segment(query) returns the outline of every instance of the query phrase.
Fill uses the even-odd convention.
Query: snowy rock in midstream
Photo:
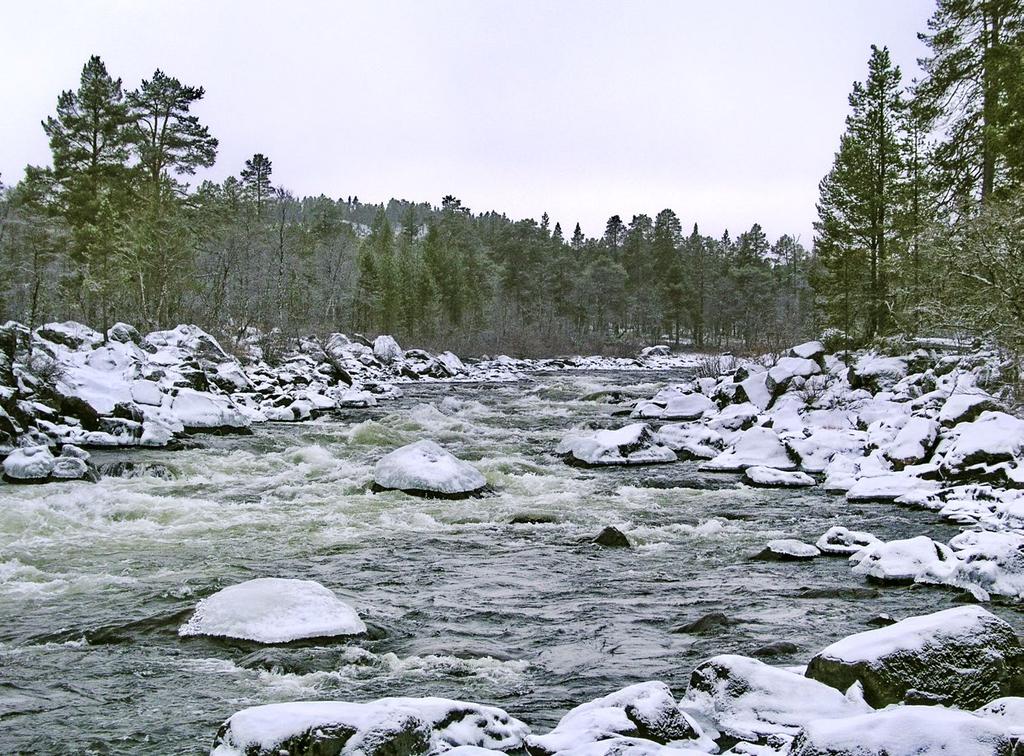
[[[793,539],[777,539],[768,542],[763,550],[755,558],[764,561],[801,561],[811,559],[820,556],[820,551],[816,546]]]
[[[784,471],[769,467],[756,465],[744,469],[744,482],[753,486],[775,488],[794,488],[815,486],[815,479],[806,473],[794,471]]]
[[[422,440],[394,450],[377,462],[374,474],[374,485],[377,490],[398,490],[415,495],[440,498],[464,498],[480,494],[488,486],[484,475],[472,465],[459,459],[431,440]]]
[[[841,719],[823,719],[809,722],[793,741],[787,756],[953,756],[1009,756],[1015,752],[1014,739],[1007,727],[996,721],[964,711],[937,706],[901,706],[882,711]]]
[[[833,688],[799,674],[768,665],[758,660],[738,655],[720,655],[700,664],[692,672],[687,691],[679,705],[686,710],[698,713],[714,723],[716,728],[729,737],[745,740],[757,740],[779,733],[792,735],[810,721],[821,718],[849,717],[869,711],[867,704],[855,697],[848,697]]]
[[[530,729],[499,708],[439,698],[387,698],[367,703],[317,701],[270,704],[243,709],[230,717],[221,727],[215,739],[211,756],[264,756],[326,754],[350,756],[438,754],[460,746],[471,746],[500,751],[517,751],[523,748]]]
[[[655,438],[657,443],[664,445],[676,452],[681,459],[711,459],[717,456],[724,446],[724,441],[721,435],[713,429],[698,423],[679,423],[664,425],[658,429]]]
[[[41,446],[22,447],[14,449],[3,461],[3,477],[10,482],[19,483],[45,482],[49,477],[54,467],[54,458],[47,446]]]
[[[861,531],[853,531],[841,526],[833,526],[820,537],[815,544],[823,554],[849,556],[869,547],[882,542],[872,534]]]
[[[1024,420],[1001,412],[985,411],[975,421],[958,425],[955,429],[956,437],[945,451],[944,458],[941,468],[944,474],[950,477],[963,477],[970,474],[969,467],[980,464],[990,465],[1001,462],[1018,460],[1024,453]]]
[[[977,606],[962,606],[926,615],[908,618],[889,626],[852,635],[824,649],[812,658],[806,670],[807,677],[843,691],[855,683],[861,684],[865,701],[877,709],[896,703],[918,703],[941,704],[973,709],[1001,696],[1013,696],[1024,692],[1024,649],[1011,625]]]
[[[335,405],[339,408],[363,408],[372,407],[377,405],[377,398],[371,393],[364,390],[352,388],[346,388],[338,391],[332,391],[329,395],[333,398]]]
[[[673,450],[661,444],[649,425],[642,423],[635,423],[616,430],[599,430],[590,435],[572,435],[562,440],[556,448],[555,453],[566,457],[567,463],[584,466],[639,465],[675,462],[678,458]]]
[[[958,559],[949,547],[926,536],[877,543],[855,553],[850,558],[853,573],[878,582],[902,584],[916,582],[940,584],[945,583],[957,567]]]
[[[758,426],[742,432],[731,448],[701,466],[701,470],[724,472],[740,472],[751,466],[763,466],[787,471],[796,470],[796,465],[790,458],[784,445],[774,431],[768,428]]]
[[[278,578],[258,578],[225,588],[199,602],[193,615],[179,630],[180,636],[209,636],[233,638],[266,643],[285,643],[299,639],[356,635],[366,632],[366,626],[353,609],[325,587],[314,581]]]
[[[611,694],[576,707],[563,716],[556,727],[549,734],[531,736],[528,741],[529,753],[539,755],[574,752],[579,746],[620,738],[635,738],[652,745],[697,740],[702,734],[700,728],[678,706],[668,686],[663,683],[653,681],[633,685]]]

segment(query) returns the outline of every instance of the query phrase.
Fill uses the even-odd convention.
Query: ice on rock
[[[763,466],[788,471],[795,470],[796,466],[789,456],[784,445],[775,432],[768,428],[757,426],[740,433],[731,448],[704,464],[701,469],[710,471],[731,472],[739,472],[751,466]]]
[[[712,721],[723,734],[742,740],[759,740],[771,734],[795,734],[802,726],[815,719],[853,716],[871,710],[864,702],[847,696],[835,689],[799,674],[769,665],[755,659],[736,655],[721,655],[704,662],[693,670],[686,694],[679,704],[684,710],[696,712]]]
[[[225,588],[199,602],[193,615],[179,630],[180,636],[210,636],[234,638],[265,643],[283,643],[308,638],[356,635],[366,632],[366,627],[354,609],[321,584],[314,581],[278,578],[258,578]]]
[[[556,454],[567,456],[568,462],[587,466],[626,465],[641,465],[674,462],[678,459],[674,451],[661,443],[648,425],[644,423],[635,423],[616,430],[601,430],[589,435],[572,435],[564,439],[556,448]]]
[[[830,555],[841,555],[846,556],[854,554],[864,549],[882,542],[871,533],[860,531],[853,531],[841,526],[833,526],[816,541],[816,546],[822,553]]]
[[[664,683],[652,681],[633,685],[611,694],[576,707],[563,716],[554,730],[547,734],[531,736],[528,743],[530,754],[555,754],[576,753],[576,748],[583,745],[621,738],[636,738],[651,745],[693,740],[702,737],[701,729],[679,707],[670,690]]]
[[[750,485],[761,487],[786,488],[793,488],[814,486],[816,482],[811,476],[801,472],[779,470],[775,468],[757,465],[748,467],[744,471],[744,481]]]
[[[79,480],[89,477],[90,471],[85,459],[74,457],[61,456],[54,459],[50,474],[52,478],[59,480]]]
[[[317,701],[270,704],[243,709],[230,717],[217,734],[211,756],[278,756],[282,753],[328,753],[343,756],[363,756],[367,754],[438,754],[460,746],[471,746],[500,752],[521,750],[529,733],[528,726],[495,707],[440,698],[387,698],[367,703]]]
[[[877,543],[855,553],[851,558],[853,573],[881,582],[901,583],[920,582],[940,584],[946,582],[957,566],[958,559],[949,547],[923,535],[917,537]]]
[[[757,557],[765,560],[798,561],[810,559],[820,556],[820,551],[816,546],[794,539],[776,539],[768,542],[764,550]]]
[[[877,709],[896,703],[924,702],[975,708],[998,697],[1024,692],[1024,649],[1011,625],[978,606],[962,606],[921,616],[911,617],[885,627],[855,634],[828,646],[813,657],[806,670],[807,677],[844,691],[856,682],[862,686],[865,701]]]
[[[1014,746],[1007,729],[996,722],[960,710],[934,706],[902,706],[882,711],[841,719],[826,719],[809,722],[794,740],[787,754],[791,756],[953,756],[997,756],[1012,753]]]
[[[458,459],[432,440],[421,440],[395,450],[380,459],[375,467],[374,482],[379,489],[399,490],[416,495],[459,498],[479,494],[488,484],[482,473],[469,463]]]
[[[13,482],[40,482],[46,480],[53,470],[55,460],[47,446],[38,445],[34,446],[15,448],[3,461],[3,469],[4,477]]]

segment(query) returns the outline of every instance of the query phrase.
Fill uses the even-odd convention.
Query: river
[[[543,732],[570,707],[641,680],[662,679],[681,696],[693,666],[714,653],[749,653],[774,640],[790,640],[800,650],[769,660],[784,665],[802,664],[823,645],[862,629],[880,612],[902,617],[953,606],[952,591],[916,586],[820,598],[801,597],[802,589],[866,588],[841,557],[794,563],[750,561],[768,539],[787,536],[812,541],[833,524],[868,530],[885,540],[921,534],[947,541],[958,529],[928,513],[881,504],[854,504],[816,490],[774,491],[743,487],[734,476],[699,473],[694,462],[629,469],[578,470],[551,454],[566,429],[585,422],[615,427],[619,407],[579,398],[608,387],[647,397],[678,375],[652,372],[608,373],[558,372],[511,385],[408,385],[401,400],[303,423],[262,425],[252,436],[203,436],[204,449],[95,453],[95,462],[127,459],[164,464],[176,477],[104,478],[99,484],[0,485],[0,749],[6,752],[188,754],[207,752],[220,722],[247,705],[301,699],[369,700],[390,695],[438,695],[498,705]],[[264,649],[254,644],[178,637],[177,629],[200,598],[233,583],[264,575],[318,580],[352,604],[371,627],[370,637],[347,642],[314,642]],[[430,500],[368,490],[374,462],[389,449],[422,438],[433,438],[486,473],[495,495],[462,501]],[[672,631],[713,611],[738,622],[706,635]],[[621,528],[635,545],[631,550],[606,549],[588,542],[607,524]],[[1024,632],[1024,615],[1009,606],[990,608]]]

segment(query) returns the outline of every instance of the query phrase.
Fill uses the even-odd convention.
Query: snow
[[[732,737],[755,740],[772,733],[795,734],[800,727],[813,720],[824,717],[848,717],[868,711],[869,707],[862,701],[847,697],[835,689],[796,673],[770,666],[758,660],[736,655],[721,655],[704,662],[693,671],[687,691],[680,704],[684,710],[698,713],[712,720],[717,728]]]
[[[88,467],[85,461],[79,458],[62,456],[53,460],[52,468],[50,474],[54,479],[71,480],[75,480],[85,478],[88,474]]]
[[[210,756],[244,756],[277,754],[287,741],[311,732],[315,734],[330,733],[332,728],[353,731],[340,754],[355,754],[374,752],[384,744],[387,752],[410,752],[439,753],[455,746],[470,746],[501,751],[521,749],[529,732],[528,727],[499,708],[433,697],[421,698],[387,698],[367,703],[316,701],[269,704],[247,708],[233,714],[226,723]],[[411,740],[423,740],[419,748],[410,744],[398,750],[387,747],[387,741],[405,733],[413,733]]]
[[[831,555],[852,555],[866,548],[882,542],[872,534],[864,531],[853,531],[841,526],[833,526],[820,537],[816,543],[817,548],[823,553]]]
[[[795,377],[801,377],[806,378],[821,373],[821,368],[818,363],[811,359],[806,359],[798,357],[782,357],[768,372],[768,385],[783,386]]]
[[[791,356],[805,359],[814,360],[821,358],[825,355],[826,349],[820,341],[809,341],[796,346],[792,347],[790,351]]]
[[[693,423],[663,425],[655,435],[656,442],[663,445],[676,452],[682,452],[684,456],[700,459],[710,459],[718,455],[724,445],[724,440],[719,433],[704,425]]]
[[[972,393],[957,393],[950,395],[943,405],[938,416],[939,422],[945,426],[954,426],[985,410],[997,410],[999,403],[995,398],[984,392],[977,391]]]
[[[772,399],[772,394],[767,385],[767,373],[755,373],[739,383],[739,385],[747,401],[762,411],[768,407]]]
[[[886,582],[912,582],[943,583],[956,567],[956,557],[949,547],[923,535],[912,538],[877,543],[855,553],[851,558],[854,563],[852,573]]]
[[[975,711],[980,716],[1005,726],[1019,739],[1024,737],[1024,697],[1007,696],[995,699]]]
[[[752,485],[764,487],[777,487],[790,488],[815,486],[815,479],[803,472],[787,471],[782,471],[775,468],[757,465],[749,467],[744,470],[744,478],[746,482]]]
[[[752,466],[763,466],[775,468],[779,470],[794,470],[796,466],[789,457],[784,445],[774,431],[768,428],[757,426],[741,432],[731,448],[703,465],[702,469],[712,471],[737,472]]]
[[[354,610],[331,591],[315,581],[278,578],[258,578],[225,588],[199,602],[193,615],[178,631],[181,636],[203,635],[235,638],[265,643],[283,643],[305,638],[326,637],[360,634],[366,632],[366,626]]]
[[[457,458],[432,440],[422,440],[394,450],[379,460],[375,468],[374,481],[380,488],[445,495],[468,495],[479,491],[486,486],[486,479],[474,466]]]
[[[373,343],[373,354],[379,361],[385,364],[391,364],[400,360],[404,357],[404,352],[394,338],[389,335],[378,335]]]
[[[990,756],[1011,751],[1012,747],[1006,729],[996,722],[960,710],[929,706],[901,706],[886,710],[842,719],[823,719],[809,722],[793,742],[790,756],[819,756],[826,753],[838,756],[857,756],[875,754],[890,756]]]
[[[54,457],[46,446],[40,445],[36,446],[15,448],[3,461],[3,471],[5,476],[16,481],[24,481],[45,479],[50,475],[54,465]]]
[[[187,428],[202,429],[235,428],[246,428],[250,426],[250,420],[236,408],[229,398],[188,388],[177,388],[171,398],[169,407],[174,416]]]
[[[787,440],[787,446],[800,460],[800,467],[804,472],[819,473],[825,471],[829,463],[837,454],[858,457],[862,455],[867,444],[866,434],[860,430],[825,428],[814,429],[807,437]]]
[[[776,539],[769,541],[766,545],[766,550],[775,556],[786,559],[799,560],[810,559],[820,556],[820,551],[816,546],[794,539]]]
[[[968,588],[979,588],[986,594],[994,594],[1024,599],[1024,535],[1010,532],[966,531],[950,540],[949,545],[960,561],[955,570],[948,580],[950,584]]]
[[[662,419],[669,420],[696,420],[708,414],[713,414],[718,407],[707,397],[701,394],[694,393],[670,399],[666,405],[661,415]]]
[[[936,481],[920,479],[908,473],[901,472],[874,475],[858,478],[846,492],[847,501],[892,501],[908,494],[925,494],[935,492],[939,489],[939,485]]]
[[[583,464],[599,466],[604,465],[633,465],[675,462],[678,458],[673,450],[661,444],[649,425],[642,423],[634,423],[615,430],[601,430],[589,435],[569,435],[556,448],[556,454],[569,456],[569,458]]]

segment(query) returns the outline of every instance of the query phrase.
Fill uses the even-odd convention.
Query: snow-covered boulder
[[[331,591],[315,581],[277,578],[258,578],[225,588],[200,601],[193,615],[179,630],[180,636],[210,636],[234,638],[265,643],[284,643],[300,639],[362,634],[366,631],[366,626],[354,610]]]
[[[755,423],[759,413],[758,408],[748,402],[737,404],[732,404],[726,407],[708,421],[708,427],[720,433],[730,433],[751,428]]]
[[[234,405],[228,397],[186,388],[179,388],[174,391],[169,407],[170,413],[188,430],[211,431],[247,431],[251,424],[250,419]]]
[[[862,685],[865,702],[878,709],[896,703],[937,703],[973,709],[999,697],[1024,693],[1024,648],[1010,625],[980,607],[968,605],[909,618],[888,626],[852,635],[822,650],[811,659],[806,671],[807,677],[844,691],[856,682]]]
[[[714,413],[718,408],[708,397],[698,393],[691,393],[670,399],[666,405],[661,415],[663,420],[693,421]]]
[[[823,366],[826,350],[823,344],[819,341],[809,341],[793,347],[789,351],[789,356],[809,360],[813,360]]]
[[[961,423],[975,421],[984,411],[999,411],[1001,407],[999,402],[993,397],[981,391],[973,391],[969,393],[954,393],[947,398],[939,412],[938,419],[941,424],[948,427],[955,426]]]
[[[744,481],[751,486],[777,488],[794,488],[815,486],[815,479],[803,472],[791,471],[783,471],[775,468],[757,465],[748,467],[744,471]]]
[[[820,473],[826,470],[830,461],[837,455],[858,457],[862,455],[867,445],[867,435],[860,430],[829,428],[816,428],[806,437],[790,439],[785,443],[791,454],[800,459],[800,470],[812,473]]]
[[[751,375],[737,384],[735,395],[736,401],[740,403],[748,402],[758,408],[762,412],[769,406],[773,398],[771,389],[767,385],[768,376],[766,371]]]
[[[939,430],[939,423],[929,418],[916,416],[908,419],[899,431],[891,444],[885,449],[885,456],[898,470],[910,465],[926,461],[930,456],[937,442]]]
[[[794,539],[776,539],[768,542],[764,550],[758,554],[758,559],[770,561],[801,561],[811,559],[820,556],[820,551],[816,546]]]
[[[957,566],[958,559],[949,547],[923,535],[917,537],[873,544],[855,553],[851,558],[853,574],[863,576],[878,582],[897,583],[923,582],[940,584],[946,582]]]
[[[851,387],[855,389],[864,388],[874,394],[888,389],[907,376],[908,368],[906,359],[901,357],[884,357],[873,354],[869,354],[860,358],[848,371],[848,379]]]
[[[373,354],[380,362],[389,365],[398,361],[404,357],[404,352],[394,338],[389,335],[378,335],[373,343]]]
[[[1002,412],[985,411],[974,422],[960,424],[956,428],[957,436],[945,451],[942,467],[943,473],[951,477],[960,477],[968,474],[971,466],[981,464],[989,465],[1002,462],[1018,460],[1024,453],[1024,420]]]
[[[616,430],[601,430],[589,435],[572,435],[564,439],[556,448],[556,454],[565,456],[568,462],[585,466],[628,465],[639,465],[675,462],[678,458],[673,450],[661,444],[649,425],[642,423],[635,423]]]
[[[633,685],[617,692],[575,707],[562,717],[557,726],[548,734],[531,736],[528,745],[530,754],[550,754],[563,753],[581,745],[622,737],[637,738],[657,745],[700,738],[701,730],[678,706],[669,688],[664,683],[652,681]]]
[[[495,707],[439,698],[386,698],[368,703],[317,701],[270,704],[243,709],[230,717],[221,727],[216,737],[211,756],[278,756],[282,754],[335,754],[346,756],[438,754],[460,746],[472,746],[505,752],[522,749],[529,730],[528,726]]]
[[[772,367],[768,370],[766,387],[776,396],[782,393],[790,384],[794,378],[808,378],[821,372],[822,368],[815,360],[796,357],[783,357]]]
[[[3,473],[6,480],[17,483],[45,482],[49,477],[54,467],[54,458],[47,446],[40,446],[22,447],[14,449],[3,461]]]
[[[347,388],[331,393],[336,407],[341,408],[363,408],[372,407],[377,405],[377,400],[375,396],[368,391],[352,388]]]
[[[882,543],[879,539],[870,533],[862,531],[853,531],[841,526],[832,526],[816,542],[817,547],[823,554],[848,556],[856,553],[864,549]]]
[[[964,711],[936,706],[902,706],[882,711],[839,719],[823,719],[809,722],[798,734],[787,752],[788,756],[950,756],[1008,756],[1014,752],[1014,744],[1007,729],[999,723]]]
[[[794,735],[804,725],[815,719],[853,716],[871,710],[863,701],[848,697],[833,688],[799,674],[768,665],[755,659],[734,655],[715,656],[696,667],[691,675],[687,691],[680,704],[684,709],[698,713],[712,721],[723,734],[742,740],[759,740],[769,735],[780,733]]]
[[[908,495],[924,495],[938,491],[940,485],[934,480],[924,480],[906,472],[885,473],[866,475],[854,481],[845,494],[848,501],[874,501],[891,502]]]
[[[718,455],[724,446],[724,440],[718,432],[704,425],[695,423],[664,424],[656,433],[656,442],[665,446],[674,451],[683,459],[711,459]]]
[[[422,440],[394,450],[379,460],[375,468],[374,483],[378,489],[403,491],[414,495],[443,498],[462,498],[477,495],[485,489],[487,482],[483,474],[472,465],[459,459],[432,440]]]
[[[959,560],[955,570],[948,580],[951,584],[964,587],[977,593],[979,588],[983,592],[982,599],[992,594],[1024,599],[1024,534],[1001,531],[966,531],[952,538],[949,545]]]
[[[750,466],[763,466],[788,471],[796,469],[796,465],[789,456],[785,446],[773,430],[760,426],[756,426],[740,433],[731,448],[704,464],[701,468],[709,471],[732,472],[740,472]]]
[[[1019,739],[1024,738],[1024,697],[1014,696],[1010,697],[1002,697],[994,700],[974,712],[980,716],[1010,728],[1010,733]]]

